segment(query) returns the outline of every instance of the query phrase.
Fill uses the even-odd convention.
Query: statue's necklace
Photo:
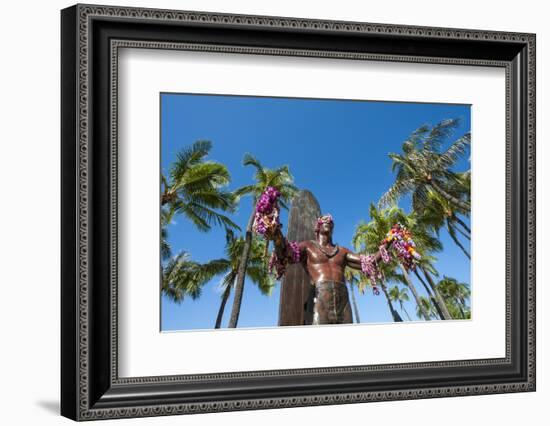
[[[321,252],[327,256],[329,258],[333,257],[337,254],[339,250],[339,246],[336,244],[333,252],[331,253],[326,252],[322,246],[316,241],[314,241],[314,242]]]

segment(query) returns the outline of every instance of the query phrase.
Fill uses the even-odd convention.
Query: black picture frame
[[[529,391],[535,391],[535,34],[518,33],[255,16],[88,5],[76,5],[61,11],[62,190],[61,371],[61,415],[76,420],[83,420],[286,407]],[[121,46],[175,49],[190,45],[202,50],[216,49],[238,53],[326,57],[356,60],[379,60],[502,67],[506,69],[507,147],[506,186],[506,233],[507,338],[505,358],[368,366],[330,367],[319,369],[283,370],[179,376],[119,378],[117,371],[116,203],[117,197],[116,152],[116,51]]]

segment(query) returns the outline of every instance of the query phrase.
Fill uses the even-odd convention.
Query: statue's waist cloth
[[[313,313],[313,325],[333,324],[344,324],[353,322],[351,307],[349,301],[347,286],[344,283],[331,281],[322,281],[314,284],[315,290]]]

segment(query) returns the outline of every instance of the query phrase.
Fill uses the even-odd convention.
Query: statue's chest
[[[317,264],[333,264],[340,265],[343,263],[345,255],[340,248],[339,250],[329,249],[321,250],[316,247],[314,247],[309,250],[308,257],[308,263]]]

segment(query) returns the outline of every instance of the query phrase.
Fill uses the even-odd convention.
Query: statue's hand
[[[284,237],[281,231],[281,227],[277,227],[274,233],[274,241],[278,244],[283,244],[284,240]]]

